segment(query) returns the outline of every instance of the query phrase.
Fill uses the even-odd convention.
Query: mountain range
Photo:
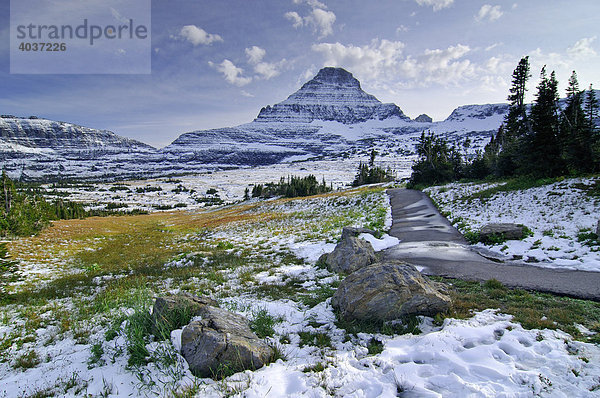
[[[383,156],[405,156],[414,152],[414,143],[422,131],[429,130],[444,135],[451,141],[462,141],[468,136],[477,148],[484,145],[501,124],[508,109],[508,104],[467,105],[456,108],[446,120],[434,123],[425,113],[412,120],[395,104],[382,102],[362,89],[359,81],[349,72],[341,68],[326,67],[320,70],[317,75],[285,100],[272,106],[263,107],[252,122],[235,127],[194,131],[183,134],[165,148],[157,149],[137,141],[121,137],[109,131],[93,129],[72,124],[31,117],[23,118],[7,115],[0,116],[0,160],[4,169],[13,177],[32,180],[137,178],[196,172],[216,168],[264,165],[283,162],[356,156],[376,148]]]

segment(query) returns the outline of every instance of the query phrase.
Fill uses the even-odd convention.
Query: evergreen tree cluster
[[[563,110],[559,105],[558,82],[554,71],[548,74],[545,66],[542,68],[534,102],[528,112],[524,102],[526,84],[530,76],[528,57],[523,57],[512,75],[512,85],[508,99],[510,103],[509,112],[503,124],[487,146],[480,159],[488,174],[497,177],[522,176],[530,176],[538,178],[565,175],[578,175],[600,171],[600,138],[597,126],[598,118],[598,102],[591,84],[588,90],[580,90],[576,72],[572,72],[568,82],[566,102]]]
[[[288,178],[282,177],[278,183],[256,184],[252,190],[252,197],[269,198],[279,196],[291,198],[292,197],[301,197],[315,195],[332,191],[332,188],[326,184],[325,179],[324,178],[320,184],[314,175],[309,175],[305,177],[288,176]]]
[[[509,99],[510,107],[504,122],[482,152],[478,151],[472,159],[465,158],[455,146],[451,147],[446,140],[431,133],[423,133],[416,147],[418,159],[414,165],[409,185],[428,185],[444,183],[465,178],[480,179],[488,177],[530,176],[535,178],[554,177],[567,174],[578,175],[600,171],[600,132],[597,126],[599,115],[598,101],[591,85],[587,91],[580,90],[576,72],[572,73],[568,83],[566,102],[563,110],[559,105],[558,83],[554,71],[548,75],[546,67],[542,68],[534,102],[528,110],[525,100],[527,81],[531,77],[528,57],[523,56],[513,73]]]
[[[450,146],[447,140],[430,132],[423,132],[416,146],[416,151],[419,158],[412,167],[412,173],[410,181],[410,186],[438,184],[447,182],[462,178],[464,170],[463,158],[458,149],[454,146]]]
[[[105,210],[85,210],[83,204],[66,200],[60,198],[50,201],[45,200],[40,189],[31,186],[17,189],[14,182],[3,171],[0,181],[0,236],[24,236],[36,234],[48,225],[52,220],[82,218],[93,216],[102,216],[116,214],[129,214],[123,211]]]
[[[395,177],[394,172],[390,169],[384,169],[381,167],[375,165],[375,158],[377,154],[376,150],[372,150],[369,163],[367,164],[360,163],[358,171],[352,184],[352,186],[359,186],[363,185],[394,181]]]

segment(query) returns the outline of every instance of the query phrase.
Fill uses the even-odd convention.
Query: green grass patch
[[[132,367],[137,367],[145,365],[150,361],[150,353],[146,346],[150,341],[149,336],[151,335],[153,326],[152,318],[147,308],[139,306],[135,311],[128,319],[125,328],[125,335],[127,339],[127,349],[129,356],[128,361],[128,365]]]
[[[368,351],[369,355],[376,355],[384,351],[384,343],[379,340],[375,338],[371,338],[368,343],[367,346]]]
[[[503,184],[474,193],[464,199],[466,200],[479,199],[488,199],[500,192],[505,192],[525,190],[532,188],[548,185],[563,180],[564,177],[536,179],[529,177],[520,177],[508,180]]]
[[[519,323],[526,329],[560,329],[583,341],[589,340],[580,333],[575,324],[581,324],[589,328],[600,322],[600,303],[536,292],[530,292],[520,289],[509,289],[496,280],[490,280],[483,283],[433,277],[432,279],[450,284],[449,289],[453,302],[452,310],[447,316],[463,319],[471,317],[474,311],[479,311],[490,308],[498,308],[500,312],[513,315],[515,321]]]
[[[302,331],[298,333],[300,340],[300,347],[309,346],[315,346],[321,348],[332,348],[330,336],[328,334],[321,332],[316,332]]]
[[[260,338],[273,337],[274,333],[274,325],[282,321],[282,320],[271,315],[268,312],[264,307],[255,312],[251,321],[250,322],[250,327],[255,334]]]
[[[307,366],[302,369],[302,372],[307,373],[319,373],[325,370],[326,367],[323,362],[319,362],[313,365]]]
[[[24,369],[24,370],[36,367],[36,366],[42,362],[35,350],[31,350],[19,356],[15,359],[14,368],[17,369]]]
[[[378,320],[366,320],[362,321],[356,320],[345,320],[340,314],[336,312],[336,325],[338,328],[346,330],[347,333],[355,336],[359,333],[379,333],[387,335],[401,335],[411,333],[416,335],[422,333],[419,328],[420,320],[415,316],[406,317],[396,322],[386,322]]]

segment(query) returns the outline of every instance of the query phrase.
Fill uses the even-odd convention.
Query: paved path
[[[575,271],[556,268],[545,268],[509,261],[497,254],[469,246],[460,233],[440,214],[427,196],[421,192],[403,189],[392,189],[387,191],[391,201],[393,222],[389,234],[400,239],[402,243],[384,251],[384,259],[398,259],[407,261],[419,267],[424,274],[468,280],[483,281],[494,278],[508,286],[600,301],[600,272]]]

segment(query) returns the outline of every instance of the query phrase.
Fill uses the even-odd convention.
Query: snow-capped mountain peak
[[[320,70],[315,77],[306,83],[297,91],[280,103],[262,108],[254,122],[285,122],[308,123],[314,120],[335,121],[346,124],[353,124],[370,120],[381,120],[394,117],[404,120],[408,120],[399,107],[394,104],[383,104],[375,97],[363,91],[359,81],[349,72],[342,68],[327,67]]]

